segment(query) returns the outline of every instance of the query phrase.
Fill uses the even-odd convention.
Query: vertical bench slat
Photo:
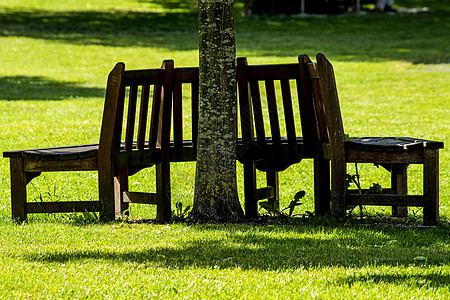
[[[174,83],[173,84],[174,62],[171,60],[164,60],[162,67],[165,71],[164,78],[164,86],[162,87],[161,98],[161,104],[160,110],[158,131],[157,146],[160,146],[162,150],[166,151],[170,147],[171,119],[172,105],[173,101],[172,99],[173,95]]]
[[[192,137],[193,147],[196,152],[197,147],[198,133],[199,103],[199,83],[194,81],[191,85],[191,106],[192,112],[191,110],[192,118]]]
[[[274,81],[272,80],[265,80],[265,84],[267,100],[268,107],[269,117],[271,128],[272,139],[274,144],[280,144],[281,142],[280,126],[279,124],[277,104],[275,92]]]
[[[320,147],[328,142],[328,134],[325,122],[325,118],[322,113],[324,111],[317,106],[322,101],[316,101],[315,97],[310,86],[309,77],[308,64],[312,63],[307,55],[300,55],[298,59],[300,67],[301,83],[297,83],[300,104],[306,113],[301,114],[301,119],[309,122],[304,124],[310,124],[310,130],[304,133],[305,144],[309,147],[312,141],[314,145],[312,150],[314,151],[314,201],[315,211],[317,215],[330,215],[330,201],[331,197],[330,182],[330,160],[321,155],[322,149]],[[312,120],[307,118],[314,118]]]
[[[114,167],[113,162],[114,152],[118,149],[120,149],[121,137],[123,123],[125,88],[124,80],[126,76],[124,63],[118,63],[108,77],[103,115],[100,136],[98,156],[98,170],[100,214],[100,217],[114,220],[117,206],[115,202],[114,175]]]
[[[182,84],[180,83],[178,84],[174,84],[173,91],[173,120],[174,148],[178,148],[182,147],[183,139],[183,129],[182,122],[183,124],[182,115],[183,117],[182,108]]]
[[[317,120],[318,120],[318,124],[317,124],[321,140],[324,142],[328,142],[329,140],[328,131],[326,126],[323,103],[323,99],[321,98],[321,94],[318,75],[313,74],[317,74],[316,65],[311,62],[307,64],[308,71],[311,75],[310,76],[311,85],[313,90],[313,93],[309,93],[309,97],[312,97],[312,94],[314,95],[314,108]]]
[[[323,110],[318,107],[318,102],[313,100],[313,94],[308,83],[308,65],[311,61],[307,55],[300,55],[299,57],[301,80],[298,80],[298,89],[300,85],[303,89],[299,92],[299,102],[301,113],[302,126],[306,126],[306,128],[315,128],[315,132],[311,130],[304,133],[305,144],[310,145],[316,142],[317,138],[322,142],[328,142],[328,134],[324,118],[324,116],[320,114]]]
[[[156,165],[156,182],[158,198],[157,199],[157,220],[170,220],[171,218],[170,171],[170,161],[169,150],[170,146],[171,120],[173,88],[174,61],[170,60],[165,60],[162,65],[164,72],[164,84],[162,91],[159,122],[159,126],[157,144],[161,149],[161,162]]]
[[[288,142],[293,143],[297,142],[296,141],[296,134],[294,118],[292,99],[291,94],[289,80],[280,80],[281,86],[283,105],[285,118],[285,122],[287,134]]]
[[[161,90],[162,89],[161,85],[156,85],[154,86],[153,95],[153,99],[151,115],[151,120],[149,136],[149,147],[151,148],[155,148],[156,146],[157,137],[158,133],[158,128],[160,110]]]
[[[250,145],[254,142],[254,136],[253,117],[250,99],[250,90],[248,82],[247,77],[246,67],[248,66],[246,58],[237,58],[237,75],[239,100],[241,128],[244,148],[248,147]]]
[[[147,126],[149,98],[150,85],[144,85],[143,87],[142,85],[141,96],[140,108],[139,115],[138,131],[137,140],[137,148],[141,150],[144,149],[145,143],[145,135]]]
[[[325,122],[325,117],[323,114],[323,108],[321,107],[322,99],[313,99],[313,97],[316,97],[321,94],[318,94],[318,89],[311,91],[308,81],[308,76],[313,81],[315,76],[310,77],[308,74],[315,72],[314,66],[308,56],[304,55],[299,57],[300,65],[300,70],[302,77],[302,91],[299,91],[300,98],[299,99],[301,107],[303,107],[306,112],[306,114],[301,115],[302,119],[309,124],[313,124],[314,122],[314,127],[310,126],[310,128],[315,128],[317,133],[313,136],[309,136],[307,132],[305,138],[307,140],[319,138],[321,142],[328,142],[328,134]],[[317,84],[312,84],[313,86],[317,86]],[[313,134],[312,130],[309,134]],[[309,119],[314,117],[314,120]]]
[[[137,94],[138,86],[131,86],[130,88],[129,97],[128,110],[127,121],[125,137],[125,150],[129,151],[132,149],[133,145],[134,130],[136,114]]]
[[[253,102],[253,107],[255,122],[255,126],[257,138],[258,143],[263,144],[265,144],[265,133],[263,116],[261,104],[259,85],[258,81],[252,81],[254,80],[250,81],[249,80],[251,94]]]

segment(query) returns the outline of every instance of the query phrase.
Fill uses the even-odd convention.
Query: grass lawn
[[[117,222],[102,224],[83,214],[31,215],[27,224],[17,225],[10,222],[9,160],[0,159],[0,269],[0,298],[10,299],[75,298],[234,298],[351,298],[448,299],[450,295],[450,111],[450,51],[448,41],[450,30],[450,0],[396,0],[396,6],[407,8],[429,7],[424,12],[408,13],[300,17],[296,16],[241,17],[242,3],[236,2],[237,56],[247,56],[250,64],[294,62],[298,54],[324,52],[334,65],[346,133],[355,136],[410,136],[443,141],[447,147],[440,152],[440,224],[435,228],[418,228],[423,212],[419,209],[410,209],[410,220],[401,227],[391,222],[387,225],[358,225],[353,222],[337,223],[327,220],[295,220],[290,223],[261,225],[203,225],[173,224],[163,225]],[[0,151],[98,142],[106,77],[117,61],[124,61],[128,69],[159,67],[163,59],[173,58],[176,66],[198,66],[198,45],[196,14],[189,11],[189,1],[168,0],[66,0],[3,0],[0,4]],[[97,199],[97,180],[95,172],[45,174],[35,179],[28,189],[30,199],[77,200]],[[290,168],[280,176],[281,207],[285,207],[299,189],[307,191],[304,203],[296,212],[302,214],[313,210],[312,162],[306,161]],[[179,163],[172,168],[172,198],[186,205],[192,205],[195,164]],[[389,175],[368,166],[361,166],[362,185],[368,187],[373,181],[387,187]],[[133,176],[130,184],[137,189],[153,190],[154,170],[149,170]],[[130,213],[136,219],[155,217],[154,206],[131,206]],[[370,223],[389,215],[391,208],[376,207],[363,210]],[[420,193],[421,167],[411,166],[410,193]],[[242,171],[238,165],[238,181],[240,196],[243,200]]]

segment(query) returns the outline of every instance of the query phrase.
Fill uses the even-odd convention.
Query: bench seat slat
[[[38,159],[53,160],[81,159],[85,158],[94,157],[98,155],[98,144],[90,144],[86,145],[81,145],[71,146],[57,147],[45,148],[31,149],[11,151],[7,151],[3,152],[3,157],[14,158],[22,158],[40,160]]]
[[[61,171],[94,171],[98,169],[98,156],[92,156],[94,157],[80,159],[60,160],[53,160],[35,159],[23,158],[24,171],[30,173],[52,172]]]
[[[345,146],[351,149],[374,151],[391,151],[395,152],[410,151],[419,150],[424,148],[435,149],[443,148],[443,143],[426,140],[410,138],[402,137],[351,137],[351,141],[346,141]]]
[[[275,144],[270,141],[262,145],[255,143],[251,147],[246,147],[245,152],[238,143],[238,160],[242,163],[244,163],[250,159],[256,161],[256,168],[261,171],[266,171],[268,166],[272,167],[277,171],[284,171],[290,166],[299,162],[304,158],[314,158],[314,154],[306,149],[304,144],[302,142],[294,144],[288,143],[287,139],[283,139],[281,144]]]

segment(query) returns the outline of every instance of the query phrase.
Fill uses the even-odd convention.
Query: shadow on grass
[[[416,14],[401,14],[394,16],[371,14],[363,16],[332,16],[317,18],[307,18],[279,16],[240,18],[236,18],[237,44],[238,54],[249,56],[295,56],[302,53],[313,53],[322,52],[336,60],[351,61],[368,61],[403,60],[415,63],[446,63],[450,60],[448,44],[444,38],[449,30],[447,10]],[[0,36],[15,36],[54,40],[68,43],[128,47],[134,46],[163,48],[173,51],[198,50],[197,16],[195,13],[174,12],[162,13],[131,11],[55,11],[39,10],[23,11],[3,9],[0,13]]]
[[[58,100],[81,97],[104,97],[104,89],[79,86],[75,83],[69,82],[62,82],[39,76],[13,76],[11,77],[0,77],[0,99],[5,100]]]
[[[447,287],[450,283],[450,274],[443,274],[439,271],[430,272],[423,272],[429,274],[375,274],[367,273],[363,275],[355,275],[346,277],[339,280],[335,283],[342,285],[343,284],[351,286],[355,284],[361,283],[390,284],[403,284],[405,283],[410,286],[416,286],[422,288],[425,286],[437,288],[442,287]]]
[[[0,36],[17,36],[53,40],[77,44],[86,44],[110,46],[114,47],[141,46],[172,48],[179,50],[189,50],[198,48],[197,18],[196,14],[180,13],[156,13],[129,11],[116,11],[112,12],[100,11],[55,11],[37,10],[27,11],[5,10],[0,13]]]
[[[450,251],[441,249],[448,249],[450,242],[446,229],[430,229],[406,228],[397,229],[325,227],[317,226],[268,226],[262,227],[242,226],[203,225],[190,227],[185,235],[181,229],[179,235],[167,237],[170,241],[170,246],[161,246],[166,238],[161,234],[161,242],[148,247],[132,250],[106,249],[84,250],[69,249],[65,251],[52,251],[24,254],[27,260],[48,263],[65,263],[69,261],[88,260],[119,262],[126,262],[171,268],[198,267],[227,269],[232,268],[268,270],[327,267],[334,266],[352,267],[381,266],[408,266],[414,264],[414,257],[419,255],[427,257],[427,266],[438,266],[450,263]],[[384,278],[371,275],[370,280],[405,280],[408,278]],[[442,276],[436,283],[449,282],[448,274],[435,276]],[[345,279],[350,284],[360,279],[360,275]]]

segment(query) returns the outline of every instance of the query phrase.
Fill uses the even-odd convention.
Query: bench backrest
[[[173,118],[173,148],[175,152],[181,152],[184,146],[183,141],[187,140],[183,134],[186,130],[184,128],[186,118],[188,118],[187,114],[183,114],[183,107],[190,106],[191,112],[190,122],[191,130],[191,144],[188,145],[196,152],[198,129],[198,120],[199,98],[199,67],[182,67],[174,69],[172,82],[173,86]],[[187,105],[183,105],[183,89],[190,90],[190,103]]]
[[[264,65],[248,65],[246,58],[237,58],[237,75],[242,136],[244,148],[255,142],[262,147],[267,143],[280,144],[282,140],[287,140],[287,143],[295,145],[299,136],[303,136],[303,142],[305,146],[305,157],[312,157],[318,137],[316,121],[313,104],[307,83],[306,70],[302,64],[302,56],[299,56],[299,63]],[[300,112],[300,123],[296,118],[294,112]],[[281,90],[277,100],[276,86]],[[267,133],[270,133],[271,137],[267,139]],[[284,113],[279,113],[282,106]],[[265,91],[261,92],[261,85]],[[283,124],[285,131],[281,131]],[[270,121],[265,123],[265,119]],[[268,125],[269,131],[265,126]],[[264,105],[266,110],[262,108]]]
[[[308,71],[308,79],[311,89],[320,132],[320,138],[322,142],[330,142],[332,159],[343,159],[344,147],[345,137],[339,102],[336,84],[333,67],[324,55],[319,53],[316,57],[316,63],[313,63],[308,56],[304,56],[302,60]]]
[[[100,140],[99,159],[113,156],[115,151],[128,151],[158,148],[164,151],[170,148],[175,160],[195,160],[198,130],[199,84],[199,67],[174,68],[173,60],[165,60],[161,68],[141,70],[125,70],[124,63],[118,63],[109,75],[108,80]],[[323,112],[314,106],[313,96],[313,92],[308,89],[318,86],[310,83],[308,76],[311,63],[307,56],[298,56],[299,63],[266,65],[248,65],[246,58],[237,58],[237,74],[242,140],[243,149],[255,143],[262,147],[268,143],[275,145],[285,143],[295,145],[299,136],[302,136],[305,149],[304,157],[313,157],[316,150],[318,141],[324,141],[325,137],[321,136],[325,130],[318,123],[317,114]],[[188,106],[191,110],[191,142],[189,146],[192,151],[188,154],[184,153],[177,156],[176,153],[182,153],[186,143],[185,133],[186,115],[182,108]],[[183,105],[183,92],[185,88],[190,89],[190,103]],[[263,83],[265,92],[259,91]],[[296,119],[296,113],[300,113],[300,120]]]
[[[99,146],[99,159],[110,159],[114,153],[120,149],[127,151],[135,149],[141,150],[151,148],[167,149],[169,145],[170,124],[163,123],[164,117],[171,108],[172,90],[170,90],[173,70],[173,61],[168,60],[163,62],[163,66],[157,69],[137,70],[126,71],[124,63],[118,63],[110,73],[108,78]]]

